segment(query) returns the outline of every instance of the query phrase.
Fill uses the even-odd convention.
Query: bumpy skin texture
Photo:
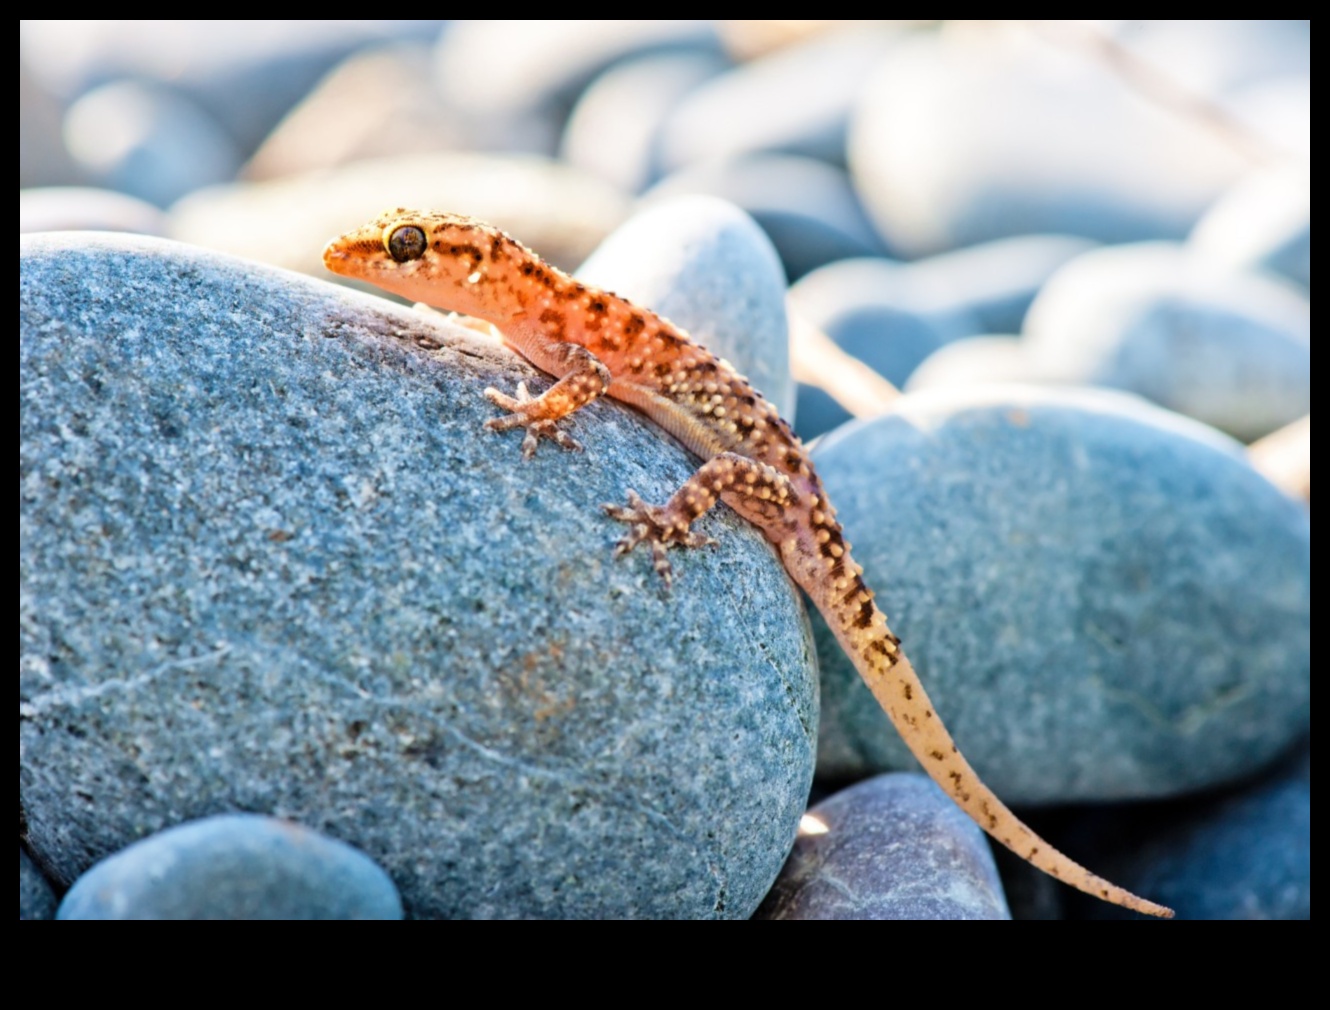
[[[541,261],[534,253],[491,226],[457,215],[396,209],[331,242],[324,251],[324,264],[335,273],[365,280],[410,299],[482,319],[498,327],[509,345],[558,381],[534,399],[520,386],[514,398],[490,388],[485,395],[507,413],[487,423],[494,430],[525,427],[524,455],[533,454],[541,437],[577,449],[556,421],[605,394],[639,408],[706,462],[663,506],[650,506],[629,490],[627,506],[606,506],[607,514],[631,527],[618,552],[649,544],[656,569],[669,582],[668,546],[701,546],[707,539],[690,531],[691,523],[720,500],[760,529],[776,547],[789,574],[809,596],[925,770],[989,834],[1040,869],[1091,895],[1150,915],[1171,916],[1170,910],[1138,897],[1089,872],[1039,838],[984,785],[954,744],[864,581],[809,457],[789,426],[747,380],[663,318],[608,292],[588,287]]]

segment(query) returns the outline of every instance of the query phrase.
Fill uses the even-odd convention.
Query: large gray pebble
[[[1250,441],[1310,412],[1310,305],[1293,288],[1267,277],[1214,264],[1184,246],[1168,243],[1146,243],[1092,251],[1072,261],[1049,280],[1027,313],[1024,345],[1041,374],[1053,381],[1102,385],[1126,390]]]
[[[64,117],[63,134],[68,148],[84,175],[97,185],[122,191],[163,208],[193,190],[232,179],[240,165],[241,155],[225,130],[196,103],[166,87],[133,81],[118,81],[92,90],[75,101]]]
[[[577,271],[578,279],[609,290],[651,308],[684,329],[718,356],[727,359],[789,419],[794,409],[793,383],[790,372],[784,274],[772,244],[752,219],[731,204],[711,197],[687,196],[649,206],[612,233]]]
[[[660,502],[692,472],[697,462],[625,407],[608,401],[583,409],[569,427],[586,449],[572,454],[547,445],[523,462],[515,435],[486,433],[484,388],[548,381],[478,335],[427,315],[258,265],[160,240],[63,233],[20,238],[20,802],[32,851],[65,882],[134,840],[185,820],[243,808],[289,818],[357,846],[389,871],[414,916],[749,916],[769,886],[790,847],[811,779],[817,706],[811,641],[797,596],[763,538],[723,509],[700,524],[721,545],[676,558],[675,589],[667,594],[642,552],[617,560],[610,549],[623,530],[599,511],[632,488]]]
[[[548,20],[476,19],[460,21],[441,37],[436,54],[434,82],[441,96],[469,117],[478,140],[486,147],[552,154],[569,111],[582,89],[600,73],[621,60],[652,53],[682,51],[721,52],[713,22],[701,19],[591,20]]]
[[[50,884],[21,847],[20,852],[20,920],[48,920],[54,918],[58,901]]]
[[[990,27],[911,39],[896,48],[867,86],[851,127],[850,162],[858,189],[889,245],[912,257],[1029,232],[1065,233],[1110,242],[1183,237],[1204,210],[1248,165],[1243,156],[1207,125],[1183,118],[1138,96],[1112,69],[1082,53],[1039,43],[1019,30]]]
[[[699,88],[680,104],[663,128],[660,147],[663,166],[668,172],[697,162],[759,152],[771,152],[804,155],[844,166],[849,115],[866,79],[897,38],[894,33],[869,26],[825,35],[745,64]]]
[[[20,48],[30,59],[33,69],[54,92],[71,99],[100,84],[123,79],[166,85],[201,107],[222,126],[243,155],[251,152],[290,108],[332,67],[358,48],[392,39],[434,37],[445,23],[437,20],[104,20],[28,20],[20,26]]]
[[[165,234],[166,216],[156,207],[142,200],[114,191],[89,187],[51,186],[20,190],[20,232],[75,230],[120,231],[156,235]]]
[[[920,363],[944,343],[983,331],[977,318],[947,292],[935,299],[933,290],[912,282],[910,268],[886,259],[863,258],[840,261],[820,268],[798,281],[790,290],[791,302],[806,319],[833,339],[843,350],[864,361],[894,384],[902,385]]]
[[[1230,268],[1268,270],[1294,282],[1310,293],[1310,164],[1306,162],[1260,170],[1236,186],[1216,203],[1199,222],[1190,239],[1191,246],[1201,255]]]
[[[1308,751],[1261,780],[1223,795],[1199,798],[1172,806],[1117,814],[1116,825],[1105,825],[1103,815],[1090,815],[1074,831],[1103,852],[1094,859],[1098,868],[1116,882],[1173,908],[1179,919],[1222,920],[1310,920],[1310,788]],[[1077,903],[1083,918],[1124,918],[1121,910],[1098,903]]]
[[[1119,393],[995,386],[907,395],[884,417],[845,426],[822,440],[812,453],[870,585],[958,743],[987,783],[1008,803],[1043,803],[1171,795],[1229,780],[1259,768],[1307,731],[1310,713],[1310,528],[1307,513],[1249,467],[1235,443],[1204,427]],[[830,636],[818,623],[823,691],[818,773],[836,778],[916,765]]]
[[[844,258],[881,255],[885,249],[872,229],[844,171],[817,160],[797,156],[757,154],[692,166],[667,176],[643,196],[647,202],[691,194],[705,194],[725,199],[741,207],[764,228],[779,252],[789,279],[794,280],[822,265]]]
[[[915,774],[882,775],[844,790],[814,806],[802,820],[796,846],[755,919],[814,920],[1005,920],[1011,918],[990,849],[981,830],[929,778]]]
[[[59,906],[58,918],[66,920],[394,920],[403,918],[402,902],[389,876],[367,856],[350,846],[294,823],[261,816],[232,814],[215,816],[168,829],[137,842],[95,865],[76,881]]]
[[[394,206],[461,213],[497,225],[557,266],[571,270],[627,215],[628,201],[615,188],[584,172],[543,158],[454,152],[376,159],[265,182],[214,187],[192,195],[171,209],[171,237],[326,278],[320,252],[327,240]]]
[[[706,51],[687,51],[649,56],[619,64],[602,74],[584,91],[570,115],[561,140],[561,158],[612,182],[627,192],[639,192],[660,177],[660,127],[682,98],[707,80],[723,72],[730,64],[721,54]]]

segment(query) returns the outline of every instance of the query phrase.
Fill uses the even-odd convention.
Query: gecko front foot
[[[668,589],[672,581],[672,569],[665,552],[669,546],[698,547],[717,544],[713,538],[689,530],[690,521],[672,512],[669,507],[652,506],[643,501],[635,491],[628,490],[628,506],[605,504],[601,507],[612,518],[631,525],[631,531],[615,545],[616,556],[631,552],[639,543],[650,543],[654,567],[664,580]]]
[[[494,431],[504,431],[523,426],[526,432],[522,445],[523,458],[531,458],[536,451],[540,438],[547,438],[566,449],[576,451],[582,449],[582,445],[557,426],[557,420],[538,416],[543,407],[541,398],[530,397],[525,381],[517,385],[517,398],[512,398],[491,387],[484,390],[486,398],[500,408],[512,412],[504,416],[485,421],[485,428]]]

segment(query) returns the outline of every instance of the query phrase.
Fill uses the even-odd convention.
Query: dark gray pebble
[[[881,775],[834,794],[809,810],[802,821],[795,848],[772,889],[754,917],[758,919],[807,920],[869,919],[874,920],[1003,920],[1011,918],[989,847],[981,830],[934,783],[921,774]]]

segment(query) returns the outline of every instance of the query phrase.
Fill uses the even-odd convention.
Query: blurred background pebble
[[[936,587],[983,582],[984,536],[962,532],[975,475],[958,469],[944,502],[907,535],[897,510],[937,476],[889,468],[887,428],[841,427],[910,410],[919,393],[991,405],[994,419],[1020,415],[995,384],[1025,383],[1025,395],[1096,404],[1090,385],[1126,391],[1251,444],[1246,457],[1230,446],[1231,466],[1252,466],[1299,502],[1284,513],[1257,494],[1223,521],[1249,523],[1251,544],[1271,543],[1310,518],[1310,20],[589,20],[388,19],[303,21],[20,20],[20,231],[107,230],[158,235],[330,279],[319,258],[324,240],[392,205],[447,209],[494,222],[559,266],[652,303],[683,290],[692,327],[753,378],[807,438],[866,447],[845,456],[844,486],[891,493],[848,531],[855,544],[891,541],[894,563],[879,579]],[[1146,891],[1157,886],[1191,915],[1301,916],[1309,904],[1260,896],[1178,872],[1184,858],[1209,866],[1208,846],[1293,847],[1273,815],[1297,788],[1270,780],[1162,810],[1160,823],[1105,845],[1144,845],[1147,856],[1120,871]],[[1111,592],[1047,584],[1092,556],[1130,569],[1141,545],[1106,537],[1088,517],[1114,514],[1076,495],[1128,496],[1161,475],[1133,470],[1093,490],[1063,486],[1065,459],[996,422],[965,437],[993,440],[1014,479],[989,492],[996,515],[1014,518],[1030,507],[1027,484],[1066,492],[1041,525],[1086,555],[1045,559],[1046,570],[991,586],[999,607],[1050,612],[1077,592],[1088,609],[1143,599],[1171,614],[1156,586]],[[1250,613],[1283,614],[1284,666],[1271,674],[1293,698],[1308,676],[1299,651],[1308,615],[1302,588],[1250,601]],[[1016,918],[1083,913],[1002,862]],[[1011,647],[974,595],[950,637]],[[952,532],[902,576],[898,537],[930,538],[940,524]],[[971,683],[978,712],[1002,695],[977,666],[944,674]],[[822,766],[847,774],[838,754],[863,742],[824,734]],[[1197,550],[1175,577],[1198,586],[1209,561]],[[1201,689],[1206,671],[1180,668],[1168,690]],[[1203,655],[1203,614],[1177,613]],[[21,918],[37,871],[21,855]],[[1099,796],[1158,792],[1148,777]],[[1059,803],[1095,790],[1027,791]],[[1184,488],[1160,509],[1201,508]],[[1072,830],[1082,814],[1051,812],[1048,823]],[[1263,756],[1284,737],[1252,728]],[[841,729],[878,714],[835,710]],[[1067,430],[1099,431],[1094,409]],[[1057,648],[1030,631],[1032,656]],[[1290,586],[1307,574],[1292,550]],[[927,635],[911,652],[941,654]],[[833,671],[828,705],[842,705]],[[855,776],[887,766],[860,761]],[[1305,732],[1300,713],[1283,730]]]

